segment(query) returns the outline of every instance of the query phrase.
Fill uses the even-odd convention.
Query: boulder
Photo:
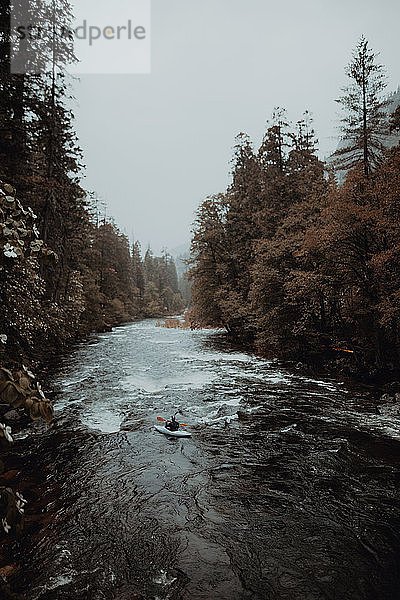
[[[9,404],[14,409],[25,408],[33,420],[38,420],[42,417],[47,423],[51,422],[54,416],[54,410],[49,400],[46,399],[34,375],[25,367],[21,370],[14,373],[14,374],[0,366],[0,402]]]

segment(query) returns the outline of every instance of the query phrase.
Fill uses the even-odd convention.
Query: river
[[[20,588],[28,600],[245,600],[400,599],[400,537],[399,492],[400,419],[379,412],[372,391],[329,379],[306,377],[292,368],[233,349],[219,332],[159,328],[150,320],[125,326],[82,343],[67,356],[52,378],[57,428],[34,423],[18,436],[21,452],[28,455],[41,473],[44,516],[36,536],[26,544]],[[168,417],[179,409],[193,436],[189,439],[168,439],[154,429],[157,416]]]

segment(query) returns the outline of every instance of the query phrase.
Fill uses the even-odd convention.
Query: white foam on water
[[[153,378],[149,376],[142,375],[136,374],[138,375],[127,376],[121,383],[122,388],[128,390],[142,390],[146,392],[152,393],[161,391],[165,386],[161,379]]]
[[[265,360],[254,356],[243,353],[223,353],[213,352],[199,351],[197,350],[190,354],[182,352],[178,350],[171,353],[178,357],[182,361],[191,361],[195,360],[204,362],[217,363],[241,362],[256,365],[268,365],[272,364],[272,361]]]
[[[96,412],[92,414],[84,413],[80,417],[81,423],[92,429],[100,430],[104,433],[116,433],[120,431],[120,427],[124,419],[123,415],[121,413],[110,410],[104,407],[96,406]]]
[[[308,383],[312,383],[318,386],[319,387],[323,387],[330,391],[336,391],[338,387],[339,386],[343,386],[345,382],[341,382],[339,381],[334,383],[330,382],[326,382],[321,380],[317,380],[309,378],[304,377],[300,377],[301,380]],[[341,392],[345,391],[347,393],[350,391],[346,390],[340,390]]]
[[[50,591],[55,590],[59,588],[69,584],[73,582],[73,577],[69,574],[65,574],[67,575],[62,575],[55,577],[50,578],[49,583],[44,586],[46,590]]]
[[[280,431],[281,433],[285,433],[290,432],[296,429],[297,428],[297,424],[295,423],[281,429]]]
[[[89,375],[87,374],[82,375],[82,376],[75,378],[60,380],[63,389],[71,387],[81,383],[87,379],[88,379]]]
[[[244,396],[238,396],[230,400],[223,399],[215,402],[208,402],[200,406],[198,404],[186,407],[184,411],[185,415],[185,420],[190,422],[192,424],[217,424],[223,422],[230,422],[238,419],[237,411],[236,413],[225,415],[219,415],[219,410],[223,407],[231,407],[235,408],[241,406],[241,402],[244,400]],[[204,414],[204,410],[208,410],[206,414]]]
[[[172,344],[176,345],[177,344],[177,340],[152,340],[152,343],[157,345],[162,344]]]
[[[166,570],[161,570],[159,574],[153,580],[154,583],[158,585],[166,586],[170,586],[173,582],[175,582],[177,578],[172,576],[169,576]]]
[[[142,391],[150,393],[160,392],[164,390],[171,389],[181,390],[200,389],[212,383],[215,379],[215,374],[203,370],[200,374],[197,370],[191,373],[179,374],[173,377],[152,377],[138,374],[129,376],[122,381],[123,389],[128,390]]]
[[[256,412],[256,411],[261,409],[265,409],[265,406],[261,405],[256,406],[245,409],[247,413],[251,413]]]
[[[217,405],[222,406],[238,406],[240,405],[242,400],[244,400],[243,396],[239,396],[230,400],[224,400],[218,403],[217,404]]]
[[[14,433],[12,434],[14,439],[14,441],[18,440],[20,441],[25,439],[31,436],[31,434],[29,431],[28,433],[24,432],[19,432],[21,433]]]
[[[130,325],[121,330],[105,334],[97,345],[93,346],[96,359],[95,364],[91,357],[92,349],[79,351],[70,370],[74,376],[59,378],[64,394],[60,395],[55,410],[71,408],[85,426],[107,433],[119,432],[122,423],[135,412],[146,417],[154,411],[173,413],[181,407],[184,411],[184,421],[192,424],[203,423],[219,425],[238,419],[237,414],[218,415],[219,408],[226,406],[228,410],[222,412],[234,413],[236,407],[243,406],[247,413],[259,410],[263,406],[247,407],[246,397],[249,390],[253,394],[263,385],[263,398],[280,386],[286,391],[290,385],[313,384],[309,395],[318,394],[317,389],[338,390],[334,383],[315,380],[286,372],[278,361],[265,359],[242,352],[221,352],[210,347],[204,347],[203,342],[215,333],[208,331],[169,330],[155,327],[155,320]],[[86,396],[80,397],[80,391],[86,392]],[[206,395],[211,402],[204,402]],[[92,364],[85,366],[91,359]]]
[[[218,417],[211,417],[207,415],[207,416],[201,418],[198,422],[201,423],[213,426],[213,425],[217,425],[221,423],[225,423],[229,424],[233,421],[238,420],[238,415],[236,412],[235,414]]]
[[[181,390],[187,390],[194,389],[198,390],[203,388],[209,385],[214,382],[216,378],[214,374],[210,372],[204,371],[199,372],[194,372],[183,377],[178,377],[176,382],[174,378],[169,385],[171,388],[177,387]]]
[[[270,384],[270,383],[275,384],[290,383],[294,380],[293,376],[274,370],[276,371],[270,372],[271,371],[266,371],[262,373],[243,373],[242,377],[246,379],[254,379]]]
[[[392,427],[383,427],[382,431],[387,435],[392,438],[395,439],[400,439],[400,427],[396,428]]]
[[[58,412],[70,406],[75,406],[73,405],[79,404],[85,401],[87,397],[84,395],[78,398],[73,398],[71,399],[67,396],[64,395],[60,397],[62,398],[57,399],[57,401],[54,406],[55,406],[55,410]]]
[[[395,439],[400,439],[400,420],[399,416],[391,416],[389,419],[388,416],[372,415],[368,415],[368,417],[363,419],[364,423],[368,428],[368,429],[372,429],[380,433],[383,433],[389,437]]]

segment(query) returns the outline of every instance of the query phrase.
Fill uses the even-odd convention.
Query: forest
[[[82,154],[75,131],[72,91],[73,83],[67,68],[75,59],[72,40],[64,36],[56,49],[42,45],[20,72],[13,72],[14,48],[11,29],[11,2],[1,0],[0,5],[0,404],[0,448],[4,462],[0,458],[0,510],[2,525],[2,545],[0,553],[0,598],[21,598],[11,590],[5,579],[15,567],[8,565],[19,553],[11,552],[13,559],[7,558],[8,544],[23,531],[26,501],[22,493],[19,471],[12,469],[14,432],[23,422],[44,420],[49,425],[54,419],[54,409],[30,368],[42,372],[75,342],[94,332],[106,332],[119,325],[148,317],[156,318],[182,313],[187,303],[182,294],[174,260],[165,250],[161,256],[154,256],[149,246],[143,254],[139,241],[132,243],[107,214],[106,207],[95,192],[84,189],[83,182],[85,171]],[[56,5],[40,0],[32,0],[29,5],[46,30],[54,24],[61,29],[72,16],[69,2],[62,0]],[[31,501],[36,490],[23,491]]]
[[[292,359],[321,365],[331,363],[350,374],[376,378],[391,378],[399,375],[400,252],[400,145],[388,148],[385,139],[400,129],[400,109],[390,105],[384,94],[385,82],[384,69],[366,40],[362,36],[346,70],[349,82],[338,101],[342,109],[342,142],[330,161],[324,162],[319,159],[311,114],[307,110],[294,127],[290,124],[283,109],[276,108],[259,149],[255,150],[248,136],[242,132],[237,138],[232,169],[232,182],[226,192],[207,198],[198,210],[191,253],[191,277],[193,284],[192,322],[199,327],[206,325],[223,326],[234,339],[251,346],[265,356]]]
[[[72,81],[68,74],[68,66],[75,61],[73,41],[64,35],[55,53],[49,46],[47,56],[43,56],[43,48],[28,59],[31,63],[24,73],[12,73],[13,48],[10,19],[10,2],[1,0],[0,42],[0,360],[3,364],[24,359],[38,362],[67,346],[71,342],[91,332],[108,330],[116,325],[139,318],[181,313],[186,303],[181,294],[174,261],[167,252],[156,258],[149,247],[143,256],[138,242],[132,244],[111,219],[105,216],[105,210],[95,193],[83,189],[84,164],[74,128],[74,115],[72,109]],[[55,12],[50,4],[36,0],[29,5],[45,29],[55,20],[58,30],[65,28],[71,13],[70,2],[60,1]]]
[[[84,189],[85,164],[76,131],[71,64],[77,62],[72,35],[55,36],[57,31],[67,32],[73,15],[70,0],[15,0],[14,9],[28,8],[38,25],[53,38],[47,47],[33,38],[29,53],[21,53],[28,39],[13,36],[11,0],[0,2],[0,600],[61,599],[246,598],[394,598],[399,588],[398,454],[400,382],[400,107],[386,93],[385,70],[366,38],[361,36],[346,71],[349,81],[337,101],[342,111],[341,140],[335,153],[323,162],[309,109],[294,125],[283,108],[275,108],[258,149],[245,132],[237,135],[228,188],[202,201],[195,218],[190,256],[174,259],[165,249],[158,257],[118,227],[95,190]],[[165,89],[154,84],[157,113],[170,116]],[[163,182],[161,140],[151,157],[152,172]],[[171,150],[173,165],[182,187],[184,167]],[[186,420],[174,430],[158,426],[176,418]],[[188,53],[176,35],[173,57]],[[247,3],[242,3],[241,13],[228,15],[241,26]],[[184,143],[180,149],[200,169]],[[182,3],[189,12],[200,3]],[[47,398],[33,369],[48,389]]]

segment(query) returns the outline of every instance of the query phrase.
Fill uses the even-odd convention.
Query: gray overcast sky
[[[400,82],[398,37],[400,16],[400,0],[186,0],[152,0],[152,73],[148,75],[84,75],[76,86],[77,110],[77,128],[87,167],[84,186],[97,192],[107,200],[110,213],[130,236],[131,230],[145,247],[149,242],[157,253],[163,245],[171,249],[190,240],[190,229],[196,208],[207,195],[224,191],[229,179],[230,162],[235,135],[245,130],[258,145],[274,106],[287,107],[289,118],[296,122],[306,108],[313,113],[322,156],[329,154],[337,144],[338,106],[334,101],[346,81],[344,69],[361,34],[365,34],[388,71],[388,91],[394,91]]]

